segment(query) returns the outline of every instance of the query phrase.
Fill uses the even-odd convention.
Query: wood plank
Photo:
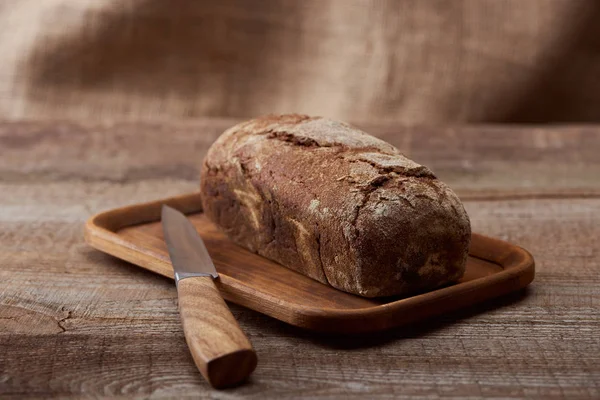
[[[599,395],[600,362],[598,329],[600,324],[599,260],[594,240],[600,233],[600,199],[567,200],[487,201],[466,203],[476,229],[527,245],[538,260],[538,275],[526,297],[512,297],[444,317],[423,325],[375,337],[342,338],[310,334],[238,306],[231,309],[262,359],[250,385],[238,389],[228,396],[267,395],[277,398],[286,395],[363,397],[367,392],[391,397],[414,396],[485,396],[554,398],[591,397]],[[17,322],[1,325],[2,395],[24,393],[75,395],[84,389],[104,395],[193,394],[208,388],[198,375],[185,346],[176,306],[176,292],[171,282],[98,253],[81,243],[80,222],[67,220],[41,224],[26,220],[22,222],[3,222],[2,244],[11,250],[2,252],[2,316]],[[34,231],[46,242],[28,241],[28,234]],[[40,251],[46,253],[40,266]],[[558,220],[552,217],[559,209]]]
[[[553,194],[571,196],[588,195],[599,196],[600,157],[596,155],[600,146],[600,130],[590,126],[560,126],[544,128],[479,126],[440,128],[364,126],[365,130],[395,145],[416,161],[428,166],[464,198],[532,197]],[[235,120],[219,119],[215,120],[207,119],[194,122],[168,123],[119,123],[89,126],[64,122],[50,123],[11,123],[0,125],[0,181],[6,183],[97,182],[118,184],[173,179],[197,182],[200,162],[208,147],[224,129],[235,124]]]
[[[113,207],[184,193],[197,187],[195,166],[206,147],[230,121],[206,121],[191,123],[119,124],[91,127],[62,123],[51,125],[32,123],[0,124],[0,368],[0,398],[34,397],[129,396],[296,398],[372,397],[391,398],[599,398],[600,392],[600,254],[597,243],[600,232],[599,165],[600,129],[586,126],[537,128],[501,127],[379,129],[378,134],[400,145],[405,140],[412,156],[425,160],[470,200],[465,203],[475,231],[519,244],[531,251],[536,259],[537,276],[527,293],[490,302],[402,330],[375,336],[346,337],[318,335],[294,328],[247,309],[231,306],[234,315],[253,344],[260,360],[250,384],[227,392],[213,392],[199,375],[187,350],[176,306],[176,292],[172,282],[90,249],[83,241],[83,223],[91,214]]]

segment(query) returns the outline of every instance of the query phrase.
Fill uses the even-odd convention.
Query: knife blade
[[[211,276],[217,279],[218,275],[216,269],[203,241],[190,221],[180,212],[168,206],[164,205],[162,211],[163,232],[174,271],[176,283],[187,277],[200,276]]]
[[[165,241],[174,271],[177,289],[180,315],[187,344],[198,368],[207,381],[215,388],[223,388],[236,385],[244,381],[254,370],[257,364],[257,356],[250,342],[241,329],[220,294],[213,280],[218,278],[216,268],[202,239],[191,222],[185,215],[171,207],[163,205],[161,219]]]

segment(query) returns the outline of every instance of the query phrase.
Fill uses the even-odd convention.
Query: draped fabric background
[[[303,0],[248,1],[244,0],[0,0],[0,118],[95,120],[186,118],[204,116],[247,117],[273,112],[303,112],[357,122],[421,124],[488,122],[533,122],[600,121],[600,2],[595,0]]]

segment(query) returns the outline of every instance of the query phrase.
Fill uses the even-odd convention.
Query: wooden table
[[[234,314],[258,351],[259,365],[249,385],[219,393],[210,389],[198,373],[185,344],[176,305],[176,292],[173,282],[93,250],[82,241],[83,222],[94,213],[115,207],[193,191],[197,188],[198,166],[207,148],[219,133],[236,121],[207,119],[188,123],[121,123],[98,126],[84,126],[71,123],[0,123],[0,397],[171,396],[282,398],[290,397],[333,398],[471,397],[532,398],[600,398],[600,126],[427,128],[365,127],[401,148],[408,155],[431,168],[460,194],[470,215],[474,230],[519,244],[532,252],[537,261],[537,276],[529,290],[439,318],[420,325],[378,335],[351,337],[324,336],[303,331],[241,307],[231,306]]]

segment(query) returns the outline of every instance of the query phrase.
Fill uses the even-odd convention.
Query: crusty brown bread
[[[319,281],[344,291],[367,297],[398,295],[429,289],[457,280],[464,274],[471,233],[469,219],[458,197],[427,168],[407,159],[393,146],[344,123],[300,115],[263,116],[240,124],[226,130],[210,148],[202,166],[201,177],[201,194],[205,213],[237,244]]]

